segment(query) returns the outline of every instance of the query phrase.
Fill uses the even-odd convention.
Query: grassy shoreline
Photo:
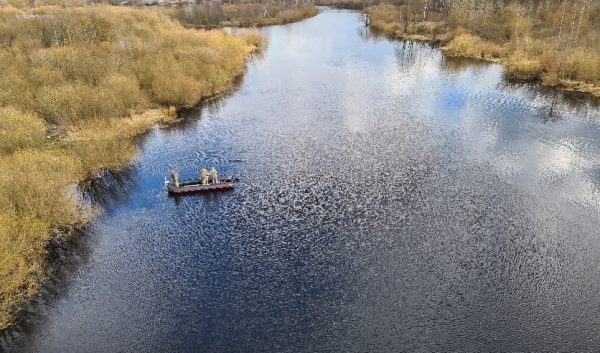
[[[336,0],[331,3],[344,8],[361,8],[362,13],[368,16],[372,29],[396,39],[442,43],[442,51],[449,56],[472,58],[505,65],[505,77],[510,80],[524,82],[538,82],[545,86],[555,87],[568,91],[582,92],[600,97],[600,48],[595,44],[600,31],[600,26],[594,17],[600,14],[600,5],[584,1],[582,7],[560,3],[536,7],[524,6],[515,1],[507,1],[502,5],[484,0],[478,5],[455,4],[451,3],[445,7],[434,9],[427,7],[428,2],[416,0],[398,2],[405,5],[382,3],[371,5],[369,1],[353,0]]]
[[[21,246],[17,246],[17,259],[13,257],[5,257],[1,266],[11,267],[15,260],[19,260],[29,267],[26,276],[2,273],[3,282],[0,288],[2,294],[0,308],[0,333],[13,327],[21,318],[26,305],[34,300],[43,287],[46,280],[52,246],[59,246],[72,240],[73,236],[98,214],[99,210],[92,206],[83,205],[79,199],[78,184],[95,177],[85,174],[81,174],[80,179],[70,180],[70,184],[63,186],[61,192],[72,206],[77,208],[76,215],[68,221],[55,225],[51,228],[43,226],[35,230],[35,234],[28,234],[20,239]],[[69,131],[68,137],[61,138],[57,143],[91,142],[100,138],[113,141],[117,139],[121,140],[120,145],[130,151],[119,160],[106,161],[111,163],[110,170],[117,170],[124,167],[133,159],[135,147],[134,139],[144,133],[157,124],[168,124],[176,121],[176,115],[166,114],[159,108],[153,108],[141,113],[137,113],[128,118],[119,119],[119,125],[124,124],[109,136],[100,136],[97,129],[76,128]],[[6,241],[16,240],[3,232],[1,250],[6,251]],[[10,217],[4,212],[0,212],[0,219],[7,221]],[[21,245],[28,247],[26,255],[22,253]],[[12,220],[11,226],[20,230],[18,224]],[[37,221],[43,224],[43,219]],[[115,124],[108,122],[109,126]],[[31,217],[26,214],[25,218]],[[25,245],[26,241],[31,244]]]
[[[42,287],[48,272],[49,244],[67,241],[99,212],[95,207],[82,202],[76,186],[83,181],[96,178],[102,170],[118,170],[129,165],[137,153],[137,138],[157,124],[170,124],[177,121],[176,107],[194,106],[201,100],[228,92],[234,87],[236,78],[244,73],[248,58],[266,45],[264,37],[254,30],[230,34],[219,31],[202,31],[187,29],[157,10],[95,6],[75,8],[44,7],[24,9],[0,8],[0,64],[8,74],[0,78],[0,190],[0,332],[8,330],[18,322],[26,305],[36,298]]]
[[[167,10],[170,16],[177,20],[185,26],[190,28],[211,29],[227,27],[261,27],[265,26],[286,24],[300,21],[317,15],[320,11],[311,3],[303,3],[293,7],[283,7],[272,1],[268,6],[255,3],[233,4],[214,5],[216,4],[190,6]]]

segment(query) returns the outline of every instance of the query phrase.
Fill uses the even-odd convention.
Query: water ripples
[[[295,25],[267,28],[271,50],[252,62],[238,93],[187,113],[183,125],[153,131],[144,139],[139,160],[114,198],[100,182],[97,199],[109,209],[90,229],[97,240],[88,263],[78,272],[69,289],[32,333],[29,351],[41,352],[145,351],[212,352],[384,352],[397,351],[492,352],[592,350],[598,347],[600,271],[598,164],[600,130],[596,110],[588,101],[577,103],[561,98],[554,117],[547,120],[548,96],[532,87],[504,85],[501,67],[446,58],[434,47],[367,38],[356,33],[356,13],[329,11]],[[168,198],[161,186],[170,169],[179,169],[183,177],[195,177],[200,166],[214,166],[241,179],[233,192]]]

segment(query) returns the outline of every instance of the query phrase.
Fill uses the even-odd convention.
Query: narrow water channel
[[[425,44],[392,41],[368,34],[353,12],[327,10],[315,17],[296,24],[266,28],[270,46],[263,56],[253,59],[236,93],[187,113],[186,122],[171,128],[157,128],[144,139],[135,167],[117,176],[111,187],[95,194],[107,210],[88,230],[87,255],[65,282],[65,287],[21,338],[17,351],[36,352],[581,352],[596,352],[600,344],[600,110],[587,98],[558,96],[552,116],[553,95],[537,87],[509,85],[502,78],[502,66],[444,58],[440,51]],[[171,169],[178,169],[183,177],[195,177],[200,166],[212,166],[241,178],[234,191],[176,198],[167,196],[162,181]]]

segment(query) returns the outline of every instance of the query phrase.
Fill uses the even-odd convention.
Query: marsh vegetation
[[[121,168],[130,162],[136,151],[134,138],[159,122],[168,122],[177,118],[173,107],[196,105],[199,100],[231,89],[235,78],[243,73],[248,55],[266,45],[263,35],[253,31],[244,31],[229,35],[221,31],[202,31],[186,29],[160,9],[140,9],[104,6],[88,7],[43,7],[19,9],[9,7],[0,9],[0,65],[2,72],[0,83],[0,228],[0,330],[11,326],[23,303],[36,296],[45,274],[46,245],[51,238],[60,237],[87,221],[94,211],[80,202],[77,191],[77,182],[94,177],[102,170]]]
[[[212,2],[192,4],[168,10],[172,16],[186,26],[201,27],[216,27],[229,26],[244,27],[274,25],[289,23],[294,22],[317,15],[318,10],[312,3],[304,1],[284,1],[247,2],[235,3],[228,3]]]
[[[586,0],[517,0],[503,1],[487,0],[483,1],[465,0],[403,0],[373,3],[373,1],[337,0],[332,2],[334,6],[360,8],[370,17],[372,28],[397,38],[440,41],[444,44],[444,50],[447,55],[469,57],[505,63],[507,78],[519,80],[541,80],[545,85],[560,86],[567,89],[588,92],[600,96],[600,47],[597,42],[600,37],[600,2]]]

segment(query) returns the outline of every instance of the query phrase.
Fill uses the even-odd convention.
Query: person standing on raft
[[[173,183],[178,189],[179,185],[179,177],[178,173],[174,170],[172,172],[171,170],[171,175],[173,182]]]
[[[210,173],[210,178],[212,179],[212,183],[214,184],[218,184],[219,182],[217,171],[213,166],[211,170]]]
[[[208,171],[206,168],[202,168],[200,171],[200,178],[202,182],[202,185],[208,185],[208,181],[209,175]]]

